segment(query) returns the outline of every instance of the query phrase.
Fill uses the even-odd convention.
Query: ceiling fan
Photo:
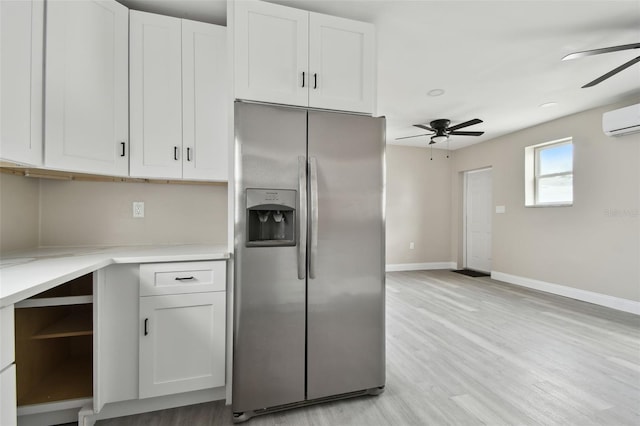
[[[448,140],[450,135],[471,136],[480,136],[485,133],[482,131],[460,131],[460,129],[484,122],[477,118],[449,127],[450,123],[450,119],[439,119],[431,121],[429,126],[421,124],[415,124],[414,126],[434,133],[432,133],[396,138],[396,140],[426,136],[431,135],[431,140],[428,145]]]
[[[640,43],[632,43],[634,44],[629,44],[597,49],[590,50],[571,53],[563,57],[562,60],[578,59],[583,57],[613,52],[640,48]],[[592,87],[620,72],[634,64],[640,61],[640,56],[638,56],[590,82],[581,87],[583,88]]]

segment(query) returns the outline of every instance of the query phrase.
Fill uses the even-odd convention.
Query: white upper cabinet
[[[136,177],[224,181],[228,179],[227,130],[227,107],[226,28],[218,26],[136,11],[130,11],[130,58],[131,154],[130,175]]]
[[[284,104],[369,113],[373,113],[374,89],[374,28],[371,24],[309,12],[259,1],[243,1],[235,3],[234,22],[235,98]]]
[[[309,96],[309,106],[323,108],[362,112],[373,112],[374,74],[374,34],[373,25],[369,24],[311,12],[309,30],[309,69],[311,74]]]
[[[219,26],[193,21],[182,20],[182,80],[183,120],[183,178],[222,181],[228,180],[228,114],[228,98],[227,83],[228,79],[226,35],[226,28]]]
[[[0,159],[37,166],[42,165],[42,139],[43,59],[44,1],[8,1],[2,0],[0,4],[1,58],[1,86]]]
[[[235,53],[235,97],[239,99],[247,99],[292,105],[307,106],[309,81],[308,64],[308,12],[287,7],[259,1],[235,1]]]
[[[128,176],[128,8],[113,0],[87,0],[82,2],[74,1],[51,1],[47,3],[45,102],[45,167],[91,173]]]
[[[131,154],[130,175],[136,177],[149,177],[182,178],[182,82],[181,59],[181,19],[131,10],[130,15],[130,66]]]

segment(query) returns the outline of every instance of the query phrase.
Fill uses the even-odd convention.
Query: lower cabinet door
[[[144,398],[185,392],[221,386],[225,385],[225,291],[204,293],[182,294],[141,297],[140,302],[139,394],[140,398]]]
[[[5,426],[17,425],[17,411],[16,388],[16,368],[14,363],[12,365],[0,373],[0,395],[2,396],[0,399],[0,425]]]

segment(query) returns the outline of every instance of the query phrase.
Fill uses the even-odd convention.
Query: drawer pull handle
[[[149,334],[148,331],[148,318],[145,318],[144,323],[144,336],[147,336]]]
[[[180,281],[192,280],[196,278],[194,276],[190,276],[188,277],[176,277],[175,280]]]

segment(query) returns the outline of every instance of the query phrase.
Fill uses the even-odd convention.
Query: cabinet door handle
[[[187,161],[190,162],[191,160],[190,154],[191,148],[188,147],[187,150]]]
[[[149,334],[148,331],[148,318],[145,318],[144,323],[144,336],[147,336]]]
[[[180,281],[192,280],[196,278],[194,276],[190,276],[188,277],[176,277],[175,280]]]
[[[317,73],[314,73],[314,89],[317,89]]]
[[[126,143],[123,141],[124,142],[120,142],[122,150],[121,153],[121,157],[125,157],[126,153],[125,150],[126,152]]]
[[[302,75],[302,86],[304,89],[305,85],[305,73],[303,70]]]
[[[178,161],[178,148],[176,145],[174,148],[174,160]]]

